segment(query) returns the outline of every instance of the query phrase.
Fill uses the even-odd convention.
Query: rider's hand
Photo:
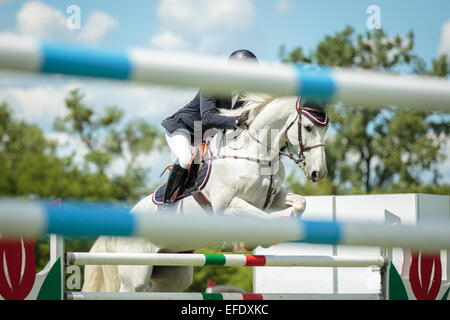
[[[249,111],[246,111],[242,113],[236,121],[236,127],[239,128],[244,129],[248,129],[248,125],[247,122],[249,115]]]

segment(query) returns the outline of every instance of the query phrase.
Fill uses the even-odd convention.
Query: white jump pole
[[[291,64],[249,64],[237,63],[227,64],[225,60],[214,57],[204,57],[182,54],[172,54],[139,49],[116,51],[74,45],[62,44],[20,39],[10,39],[0,43],[0,69],[36,73],[56,74],[120,80],[163,85],[198,87],[211,93],[225,94],[233,90],[256,92],[264,92],[278,96],[302,96],[306,98],[327,101],[338,101],[355,106],[364,105],[377,107],[389,105],[405,106],[422,110],[426,109],[450,111],[450,81],[441,78],[398,75],[351,69],[302,66]]]
[[[255,267],[255,266],[292,267],[368,267],[372,266],[385,267],[390,262],[386,257],[357,257],[335,256],[294,256],[264,255],[220,254],[168,254],[164,253],[152,254],[116,253],[94,253],[70,252],[66,254],[66,263],[80,265],[146,265],[169,266],[242,266]]]
[[[332,244],[385,247],[395,247],[434,252],[450,248],[450,224],[445,223],[410,225],[399,225],[339,223],[312,221],[305,221],[298,219],[290,219],[286,220],[250,218],[227,216],[198,216],[193,215],[179,216],[167,212],[153,215],[131,214],[128,208],[118,208],[110,206],[65,203],[63,207],[46,207],[43,203],[31,201],[0,200],[0,232],[5,236],[27,236],[34,237],[44,234],[59,234],[69,236],[92,236],[109,235],[138,237],[145,238],[163,247],[181,251],[203,247],[209,247],[232,241],[242,241],[251,246],[267,246],[284,242],[302,242],[322,244]]]

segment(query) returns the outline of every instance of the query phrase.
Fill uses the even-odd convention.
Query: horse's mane
[[[219,111],[222,115],[229,116],[239,116],[243,113],[249,111],[249,117],[247,123],[250,124],[256,117],[269,103],[273,101],[276,97],[261,93],[244,93],[238,100],[244,102],[243,107],[236,109],[219,109]]]

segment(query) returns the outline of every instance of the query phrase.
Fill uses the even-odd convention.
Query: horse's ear
[[[319,126],[324,126],[328,125],[329,121],[329,119],[327,113],[323,111],[321,112],[316,112],[312,110],[301,110],[301,114],[305,116],[311,120],[315,124]]]
[[[328,125],[329,121],[328,116],[326,112],[326,104],[318,101],[308,101],[301,97],[298,97],[296,107],[297,111],[304,115],[314,122],[315,124],[320,126],[324,126]]]

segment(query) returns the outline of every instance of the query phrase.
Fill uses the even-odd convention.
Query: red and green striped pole
[[[120,253],[84,253],[70,252],[66,254],[66,260],[68,264],[89,265],[148,265],[171,266],[237,266],[258,267],[260,266],[287,267],[362,267],[377,266],[382,267],[386,266],[389,262],[387,258],[379,256],[371,257],[320,256],[268,255],[223,254],[178,254],[162,253],[150,254]]]

